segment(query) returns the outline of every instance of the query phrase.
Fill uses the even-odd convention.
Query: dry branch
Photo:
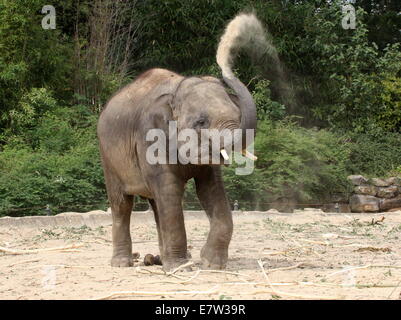
[[[44,265],[38,265],[29,267],[26,269],[33,269],[48,266],[64,268],[92,268],[107,267],[111,267],[109,266],[90,265],[86,265],[88,266],[82,265],[72,265],[54,264],[48,264]]]
[[[232,275],[241,276],[251,278],[251,276],[239,273],[226,271],[222,270],[200,270],[200,272],[205,273],[222,273]]]
[[[14,263],[7,266],[8,267],[12,267],[17,265],[24,264],[32,262],[37,262],[41,260],[38,259],[27,259],[29,260],[25,260]]]
[[[271,273],[277,271],[281,271],[295,269],[301,266],[302,264],[303,263],[299,263],[293,266],[287,267],[285,267],[272,269],[268,269],[267,272],[267,273]]]
[[[160,296],[179,295],[183,294],[184,295],[188,295],[209,294],[215,293],[217,292],[217,288],[216,286],[211,289],[206,291],[166,291],[162,292],[154,291],[126,291],[114,292],[108,295],[100,297],[93,299],[94,300],[104,300],[116,297],[127,296],[143,295],[144,296]]]
[[[194,265],[194,262],[192,261],[188,261],[188,262],[179,266],[172,271],[170,272],[166,272],[167,276],[173,275],[174,274],[180,270],[190,267]]]
[[[348,272],[354,270],[372,268],[392,268],[401,269],[401,266],[383,265],[364,265],[366,266],[361,266],[346,268],[332,273],[327,276],[328,277],[334,276],[334,275],[343,273]]]
[[[271,289],[271,291],[261,290],[263,291],[255,291],[247,294],[273,293],[274,294],[278,296],[286,296],[296,298],[308,299],[321,300],[330,300],[339,299],[340,297],[319,296],[306,295],[294,294],[281,291],[274,288],[264,268],[262,260],[258,259],[260,260],[257,261],[268,284]]]
[[[30,249],[26,250],[22,249],[13,249],[2,247],[0,247],[0,252],[3,252],[7,254],[17,255],[24,254],[29,254],[45,252],[54,251],[63,251],[72,250],[83,246],[83,244],[72,244],[72,245],[61,247],[48,248],[40,249]]]

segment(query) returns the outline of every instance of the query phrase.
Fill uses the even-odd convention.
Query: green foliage
[[[390,131],[393,130],[401,133],[401,78],[392,76],[384,77],[381,83],[383,91],[381,92],[380,97],[382,104],[382,110],[378,116],[378,120],[380,127]]]
[[[25,112],[21,103],[27,96],[36,94],[31,92],[32,88],[40,88],[47,87],[53,89],[57,92],[58,97],[66,97],[66,91],[71,86],[67,75],[71,68],[70,59],[72,46],[64,40],[64,35],[57,30],[43,30],[41,24],[41,20],[44,16],[40,14],[42,7],[48,3],[43,0],[31,0],[21,1],[3,0],[0,6],[0,106],[2,112],[0,119],[0,126],[10,126],[14,113],[15,106],[19,106],[21,112]]]
[[[394,121],[390,125],[388,121],[377,121],[383,118],[383,108],[389,93],[381,95],[388,82],[381,80],[389,78],[384,72],[396,76],[401,70],[400,62],[401,56],[398,45],[389,46],[382,54],[376,44],[369,42],[367,26],[365,22],[366,12],[360,8],[356,12],[358,25],[355,30],[344,30],[338,22],[342,20],[340,1],[309,17],[306,40],[310,43],[314,58],[312,70],[320,81],[317,87],[319,91],[317,103],[313,108],[314,113],[317,118],[327,121],[331,127],[359,132],[373,131],[384,126],[386,129],[396,131],[398,123]],[[388,108],[394,110],[393,106]],[[386,113],[392,115],[391,111]],[[314,27],[319,24],[319,28]]]
[[[343,139],[346,143],[350,151],[349,156],[349,160],[347,166],[348,171],[353,174],[359,174],[361,173],[373,177],[387,176],[395,169],[401,165],[401,139],[399,133],[383,132],[380,134],[374,134],[370,133],[364,134],[348,133],[344,134]]]
[[[94,208],[104,207],[106,200],[104,189],[103,173],[101,168],[97,144],[94,138],[94,125],[81,133],[85,136],[79,144],[72,147],[67,153],[63,154],[46,150],[51,142],[57,143],[56,138],[53,137],[45,142],[45,147],[36,151],[20,145],[15,147],[5,147],[0,154],[0,215],[13,214],[12,209],[35,207],[42,207],[49,203],[54,213],[71,210],[85,211]],[[18,211],[18,214],[39,214],[43,209],[34,209]],[[63,133],[64,128],[55,131],[57,137]],[[44,135],[48,134],[45,130]]]
[[[292,121],[273,122],[263,122],[258,131],[256,142],[256,150],[258,157],[257,166],[261,171],[263,177],[265,190],[270,201],[274,201],[284,198],[291,199],[304,203],[311,201],[326,201],[333,193],[347,193],[347,184],[345,178],[347,174],[346,167],[349,152],[337,135],[324,130],[305,129],[296,125]]]
[[[225,184],[231,203],[235,200],[239,200],[243,208],[255,209],[268,208],[270,203],[325,203],[334,195],[341,194],[348,195],[351,190],[346,178],[349,174],[364,174],[368,176],[383,176],[394,174],[401,168],[401,140],[399,134],[393,133],[384,133],[380,135],[348,133],[344,134],[335,133],[327,130],[307,129],[303,128],[288,119],[281,121],[260,121],[255,144],[257,158],[255,171],[250,176],[239,176],[234,173],[235,165],[224,169]]]
[[[272,101],[270,97],[271,96],[271,92],[269,88],[269,80],[259,80],[255,86],[255,88],[252,94],[257,108],[257,113],[259,118],[264,119],[276,120],[283,119],[285,115],[285,106],[276,101]]]
[[[93,11],[111,5],[111,0],[54,1],[57,12],[57,30],[43,30],[41,8],[48,3],[44,0],[3,0],[0,4],[0,214],[37,214],[37,209],[11,212],[9,208],[42,207],[49,203],[55,212],[95,208],[105,204],[106,197],[95,132],[100,107],[120,86],[129,82],[134,75],[153,67],[164,67],[186,75],[210,75],[220,78],[220,71],[215,61],[216,44],[227,22],[238,12],[253,10],[267,28],[277,49],[278,57],[266,55],[259,59],[240,51],[235,64],[235,72],[251,91],[257,106],[259,125],[255,147],[258,158],[254,172],[248,176],[235,175],[235,166],[223,167],[225,184],[230,201],[239,200],[241,208],[255,208],[266,209],[269,202],[323,202],[335,193],[348,193],[348,186],[345,177],[352,173],[379,176],[401,173],[401,98],[400,4],[395,0],[388,0],[384,7],[381,1],[356,0],[357,26],[355,30],[345,30],[341,27],[342,1],[308,0],[270,1],[252,0],[158,0],[138,1],[133,11],[119,9],[120,18],[112,21],[121,32],[111,33],[118,36],[109,40],[112,50],[106,48],[101,28],[106,21]],[[186,208],[199,209],[194,183],[190,181],[185,196]],[[140,199],[138,209],[147,209],[146,201]],[[297,123],[283,119],[298,114]]]
[[[141,2],[138,8],[146,20],[141,36],[141,40],[139,44],[137,58],[141,60],[143,69],[158,66],[172,69],[179,72],[183,72],[208,66],[213,65],[216,46],[216,41],[225,23],[241,9],[246,1],[214,0],[199,1],[195,0],[150,0]]]

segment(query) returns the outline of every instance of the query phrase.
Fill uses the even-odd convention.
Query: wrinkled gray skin
[[[228,248],[233,230],[232,215],[223,184],[219,165],[176,164],[150,165],[146,160],[146,149],[155,141],[145,142],[146,133],[149,129],[158,128],[163,129],[168,137],[168,121],[177,120],[179,130],[189,128],[199,130],[205,128],[225,129],[256,128],[256,112],[252,98],[245,86],[236,78],[222,80],[237,93],[229,96],[223,83],[212,77],[192,77],[186,78],[165,69],[152,69],[139,76],[136,80],[119,91],[110,99],[100,116],[98,124],[98,135],[108,197],[111,206],[113,221],[112,231],[113,245],[113,253],[111,265],[117,267],[128,267],[133,265],[130,229],[130,221],[134,194],[147,198],[152,206],[157,227],[160,252],[164,270],[169,271],[187,261],[187,243],[182,206],[182,198],[186,182],[191,178],[195,179],[197,194],[210,222],[210,231],[206,243],[201,252],[203,267],[214,269],[224,269],[228,258]]]

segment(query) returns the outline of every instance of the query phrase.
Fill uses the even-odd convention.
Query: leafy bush
[[[366,22],[366,12],[361,8],[357,9],[358,24],[355,30],[344,30],[338,22],[342,20],[341,2],[337,1],[330,6],[310,16],[307,25],[306,43],[310,44],[308,51],[313,53],[314,59],[311,64],[311,69],[315,75],[315,80],[321,80],[317,85],[315,103],[312,107],[316,117],[327,122],[333,128],[363,132],[374,131],[381,128],[394,131],[399,130],[399,107],[396,103],[398,100],[398,84],[394,81],[401,71],[401,53],[399,49],[399,44],[389,45],[381,52],[375,43],[370,43],[368,37],[369,32]]]
[[[375,133],[358,134],[356,133],[350,133],[344,134],[343,138],[349,150],[349,160],[347,163],[347,171],[351,174],[364,174],[371,177],[378,176],[387,176],[395,169],[401,165],[401,133],[389,133],[383,132],[379,134]]]
[[[259,80],[256,84],[253,92],[252,93],[257,109],[257,113],[259,118],[265,119],[276,120],[282,120],[285,116],[285,106],[276,101],[272,101],[270,97],[271,97],[271,92],[269,88],[269,80]]]
[[[393,76],[384,77],[381,83],[382,87],[382,91],[380,97],[382,102],[381,106],[382,110],[378,116],[378,120],[380,127],[390,131],[401,132],[401,78]]]
[[[349,152],[337,135],[325,130],[307,129],[300,127],[289,121],[280,121],[275,123],[267,122],[262,122],[258,131],[255,146],[256,151],[259,158],[256,164],[260,171],[264,181],[264,189],[266,193],[266,197],[270,202],[279,200],[284,198],[303,203],[314,201],[320,203],[327,200],[335,193],[346,193],[348,186],[346,179],[347,174],[346,167]]]
[[[43,212],[43,207],[49,204],[55,213],[68,210],[85,211],[92,209],[105,207],[106,197],[103,175],[95,132],[96,126],[94,120],[88,128],[72,127],[68,117],[62,119],[53,114],[44,116],[30,132],[30,142],[35,141],[35,148],[23,141],[17,139],[5,146],[0,155],[0,215],[9,215],[16,214],[20,215],[35,214]],[[57,112],[66,115],[68,111],[61,109]],[[17,208],[33,208],[21,211]]]

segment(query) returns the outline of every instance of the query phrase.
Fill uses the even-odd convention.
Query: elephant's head
[[[179,134],[185,129],[191,129],[197,133],[198,140],[196,142],[198,147],[197,158],[197,163],[201,164],[201,157],[206,156],[212,161],[212,142],[210,141],[208,148],[201,144],[201,137],[205,138],[205,134],[212,132],[211,129],[216,129],[220,134],[224,132],[233,134],[235,129],[240,129],[235,133],[242,132],[242,135],[236,135],[232,141],[227,143],[221,136],[218,151],[219,164],[228,158],[228,154],[233,149],[233,145],[241,144],[240,149],[236,148],[238,150],[245,150],[246,146],[245,134],[245,130],[250,129],[256,130],[256,108],[251,95],[244,84],[234,77],[228,78],[223,77],[224,82],[235,92],[235,95],[229,94],[223,84],[215,78],[209,77],[197,78],[199,77],[191,77],[189,78],[184,78],[178,85],[174,94],[171,102],[174,118],[177,122],[177,130]],[[185,143],[187,146],[191,145],[190,141],[182,142],[179,138],[178,145],[178,149]],[[249,158],[254,156],[248,153]],[[210,129],[208,131],[201,129]]]

